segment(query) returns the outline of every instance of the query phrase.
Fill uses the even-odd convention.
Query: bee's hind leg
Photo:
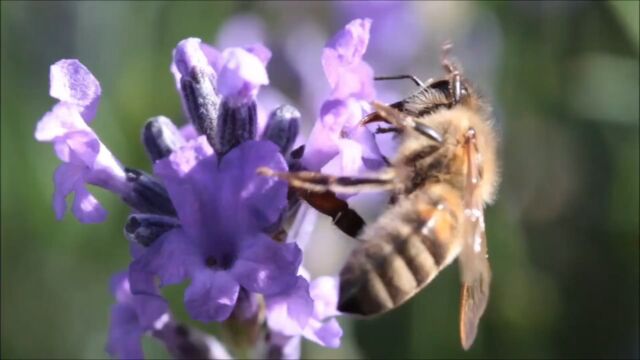
[[[262,167],[257,170],[260,175],[267,176],[272,176],[288,182],[295,188],[321,193],[328,191],[336,193],[350,194],[365,191],[379,191],[392,189],[395,185],[394,180],[394,174],[393,170],[389,169],[374,176],[368,177],[360,177],[334,176],[310,171],[288,172],[276,172],[266,167]]]
[[[259,174],[266,176],[272,176],[288,182],[297,195],[321,213],[331,217],[336,227],[355,239],[365,225],[364,220],[355,210],[351,209],[346,201],[337,197],[335,192],[346,193],[355,193],[365,190],[384,190],[393,188],[393,177],[390,171],[382,173],[377,177],[345,177],[333,176],[311,171],[287,172],[278,172],[266,167],[262,167],[257,170]]]

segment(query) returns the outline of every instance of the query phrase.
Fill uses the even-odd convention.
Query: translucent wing
[[[485,310],[488,302],[491,277],[491,272],[487,256],[487,251],[484,222],[483,203],[477,191],[478,184],[482,176],[482,159],[475,142],[475,131],[471,128],[466,136],[465,151],[467,170],[464,199],[465,210],[462,225],[463,247],[459,257],[459,262],[461,270],[462,286],[460,322],[460,333],[462,345],[465,350],[469,349],[475,339],[479,321]]]

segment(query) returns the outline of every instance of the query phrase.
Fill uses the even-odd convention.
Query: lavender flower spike
[[[51,66],[50,75],[50,95],[61,100],[37,124],[35,138],[39,141],[52,143],[57,156],[63,162],[57,169],[54,176],[55,189],[53,203],[57,218],[61,220],[66,210],[66,197],[71,193],[76,193],[71,212],[82,222],[91,223],[103,221],[107,213],[86,188],[86,184],[95,185],[121,195],[126,194],[129,188],[123,168],[111,153],[100,141],[88,124],[93,119],[99,102],[100,86],[95,78],[78,60],[61,60]]]
[[[222,159],[218,159],[204,137],[200,136],[171,154],[168,158],[158,161],[155,166],[155,171],[164,181],[177,211],[182,227],[167,232],[153,243],[131,266],[132,272],[157,274],[163,286],[178,283],[188,278],[192,280],[185,293],[185,305],[192,318],[202,321],[222,321],[228,318],[237,300],[240,286],[253,293],[272,294],[287,290],[296,283],[296,273],[301,261],[301,250],[294,244],[280,244],[263,234],[261,230],[269,227],[279,219],[286,206],[287,187],[284,183],[257,175],[255,170],[262,165],[286,171],[286,165],[276,146],[267,141],[247,141],[232,150]]]
[[[362,59],[368,44],[371,19],[355,19],[348,24],[327,43],[322,56],[322,65],[331,89],[330,97],[323,104],[320,111],[320,120],[316,122],[309,136],[302,164],[310,170],[319,170],[331,162],[332,172],[347,175],[355,175],[367,169],[374,170],[385,164],[372,133],[365,127],[359,125],[359,121],[369,110],[368,103],[375,95],[373,84],[373,69]]]

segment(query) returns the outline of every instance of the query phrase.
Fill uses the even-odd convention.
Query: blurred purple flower
[[[264,294],[272,294],[284,291],[295,284],[297,270],[301,261],[301,250],[294,244],[279,244],[260,232],[278,221],[286,206],[287,184],[255,174],[257,167],[266,166],[286,172],[286,164],[273,143],[260,141],[248,141],[235,148],[219,161],[204,137],[200,136],[155,165],[155,171],[164,181],[176,208],[182,227],[168,232],[151,245],[145,253],[132,263],[133,271],[150,272],[159,276],[163,285],[176,284],[190,277],[191,283],[185,293],[185,305],[192,318],[202,321],[221,321],[227,319],[235,304],[241,286],[249,291]]]
[[[424,52],[424,41],[426,32],[423,30],[421,14],[415,3],[404,1],[377,1],[368,3],[365,8],[355,1],[337,1],[332,3],[341,21],[347,21],[356,17],[366,17],[371,19],[375,25],[371,30],[371,45],[369,49],[369,58],[375,69],[390,74],[405,71],[408,65],[420,54]],[[394,56],[388,56],[391,50]]]
[[[340,314],[337,310],[338,292],[338,282],[336,278],[325,276],[317,278],[310,283],[304,275],[305,271],[302,269],[295,287],[286,292],[265,298],[267,309],[267,323],[271,331],[281,336],[290,337],[304,337],[323,346],[334,348],[339,347],[343,332],[335,318]]]
[[[332,91],[329,99],[323,103],[320,112],[320,120],[315,123],[307,142],[302,163],[309,170],[319,170],[333,159],[337,159],[337,172],[346,175],[355,175],[367,169],[376,169],[384,164],[372,133],[365,127],[357,123],[369,110],[368,102],[376,95],[373,86],[373,71],[362,58],[367,48],[371,23],[370,19],[355,19],[330,40],[324,50],[321,61]]]
[[[35,138],[39,141],[52,143],[56,154],[63,163],[57,168],[54,177],[55,189],[53,199],[54,210],[57,218],[62,219],[66,210],[66,198],[70,193],[75,193],[72,211],[81,222],[92,223],[103,221],[106,216],[106,212],[96,199],[86,188],[86,184],[95,185],[121,195],[126,193],[128,188],[123,168],[88,125],[95,115],[99,103],[101,90],[98,82],[88,69],[77,60],[61,60],[51,66],[50,73],[50,95],[60,100],[37,124]]]
[[[168,303],[161,297],[150,273],[137,278],[138,285],[144,287],[144,291],[133,294],[130,285],[130,273],[124,271],[113,276],[111,280],[110,289],[117,302],[112,307],[109,334],[106,350],[112,357],[120,359],[143,359],[142,340],[143,335],[150,335],[163,342],[168,351],[176,358],[232,359],[225,347],[214,337],[175,322],[169,310]]]
[[[113,275],[110,285],[110,290],[116,301],[111,310],[111,318],[108,341],[106,350],[112,357],[120,359],[141,359],[143,355],[141,340],[143,335],[148,332],[162,329],[170,319],[168,305],[153,286],[152,279],[147,278],[146,287],[153,290],[144,294],[132,295],[127,270]]]
[[[368,45],[371,19],[356,19],[347,24],[344,29],[337,33],[326,45],[322,55],[322,64],[325,75],[332,89],[331,98],[341,98],[354,97],[365,100],[373,100],[375,93],[373,85],[373,69],[362,59]]]

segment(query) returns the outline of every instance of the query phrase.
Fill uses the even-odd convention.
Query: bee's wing
[[[487,256],[487,250],[482,199],[477,192],[477,186],[481,176],[481,157],[475,143],[475,133],[468,136],[465,146],[465,153],[467,165],[467,170],[464,200],[464,215],[462,225],[463,246],[459,258],[462,281],[462,289],[460,323],[460,335],[463,348],[467,350],[473,343],[477,333],[478,323],[486,308],[489,296],[491,272]]]

